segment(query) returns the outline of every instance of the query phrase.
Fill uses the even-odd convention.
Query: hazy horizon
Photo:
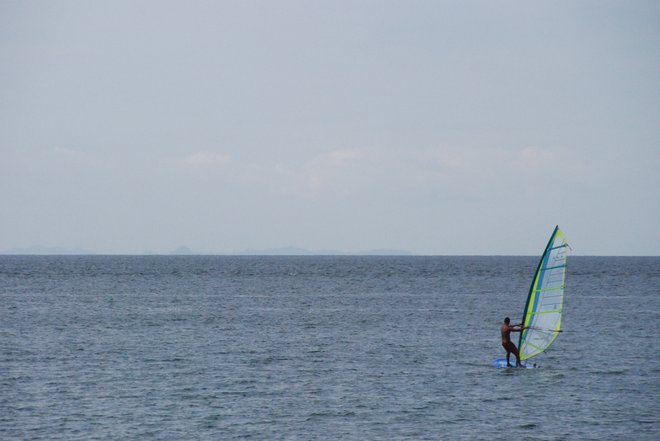
[[[243,256],[346,256],[382,256],[405,257],[534,257],[542,255],[542,249],[536,254],[416,254],[406,250],[377,249],[352,251],[338,250],[312,250],[295,247],[288,247],[265,249],[255,249],[212,251],[201,252],[185,246],[181,246],[169,251],[158,252],[147,250],[140,253],[99,253],[88,250],[72,248],[74,249],[52,247],[34,246],[32,247],[0,250],[0,256],[129,256],[234,256],[238,257]],[[589,255],[571,252],[571,257],[660,257],[656,255]]]
[[[660,255],[660,82],[660,3],[649,1],[514,2],[388,1],[279,2],[191,1],[36,2],[28,1],[0,3],[0,252],[35,247],[88,250],[96,254],[168,254],[182,245],[203,253],[294,248],[358,253],[362,250],[403,250],[415,255],[539,255],[557,223],[563,229],[576,255]]]

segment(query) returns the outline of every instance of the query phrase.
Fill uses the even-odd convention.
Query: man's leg
[[[519,354],[519,349],[518,351],[517,347],[514,353],[516,357],[517,363],[516,365],[517,367],[522,366],[522,365]]]

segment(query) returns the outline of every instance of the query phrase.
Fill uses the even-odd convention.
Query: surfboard
[[[515,355],[510,358],[511,367],[507,366],[507,362],[506,358],[498,358],[492,361],[492,367],[500,368],[521,369],[521,368],[530,369],[535,369],[540,367],[536,363],[528,362],[523,361],[523,366],[519,368],[515,367],[516,362]]]

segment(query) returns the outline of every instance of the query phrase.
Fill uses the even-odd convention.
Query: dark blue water
[[[536,358],[541,370],[511,370],[490,368],[491,359],[503,355],[498,328],[503,316],[521,317],[537,257],[236,257],[0,256],[0,438],[38,440],[138,439],[142,440],[271,439],[419,440],[530,439],[564,440],[603,439],[660,440],[660,343],[660,258],[603,258],[569,257],[564,330],[548,353]]]

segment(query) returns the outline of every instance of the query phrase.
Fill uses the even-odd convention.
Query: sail
[[[560,330],[562,315],[565,279],[566,261],[568,246],[564,235],[557,225],[542,256],[531,285],[522,322],[524,327],[529,327],[521,332],[518,346],[521,360],[528,359],[546,350],[556,338]]]

